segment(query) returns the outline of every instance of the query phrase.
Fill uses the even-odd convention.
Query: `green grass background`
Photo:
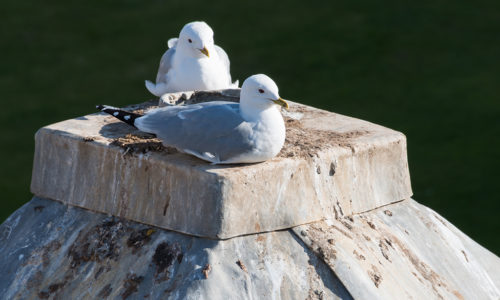
[[[296,1],[280,2],[255,0],[250,2],[182,0],[170,1],[33,1],[3,0],[0,11],[0,97],[2,105],[0,112],[0,222],[31,198],[29,187],[34,146],[33,136],[37,129],[48,124],[94,112],[94,104],[105,103],[119,106],[144,101],[151,97],[143,86],[144,79],[154,79],[160,57],[165,49],[168,38],[176,36],[186,22],[205,19],[215,31],[215,39],[230,55],[233,78],[243,80],[251,74],[264,73],[276,80],[283,97],[339,113],[368,120],[406,133],[414,199],[436,210],[474,239],[496,253],[500,254],[499,177],[500,163],[500,1],[365,1]]]

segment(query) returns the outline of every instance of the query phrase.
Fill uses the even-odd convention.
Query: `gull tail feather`
[[[230,88],[239,88],[239,80],[234,81],[232,84],[230,81]]]
[[[106,105],[97,105],[96,108],[97,109],[103,112],[107,113],[124,122],[132,126],[137,128],[134,123],[136,119],[143,116],[143,115],[125,111],[118,108]]]
[[[168,40],[168,48],[175,48],[178,42],[178,38],[172,38]]]
[[[154,95],[160,97],[164,94],[166,93],[166,84],[162,82],[160,82],[156,84],[148,80],[145,80],[145,85],[149,92]]]

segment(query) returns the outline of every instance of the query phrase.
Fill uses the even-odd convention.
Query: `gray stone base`
[[[500,299],[500,258],[479,245],[434,211],[408,198],[404,201],[348,218],[315,223],[297,227],[293,229],[330,267],[344,284],[355,299]]]
[[[0,226],[0,293],[2,299],[233,299],[318,299],[351,298],[346,289],[326,264],[316,257],[291,230],[287,230],[239,237],[224,241],[193,237],[65,205],[59,202],[34,197],[30,202],[10,216],[8,220]]]
[[[10,217],[0,228],[0,295],[5,299],[245,299],[500,299],[500,259],[476,243],[432,210],[409,199],[358,215],[312,223],[285,230],[237,237],[227,240],[214,240],[190,236],[66,205],[56,201],[35,198]]]

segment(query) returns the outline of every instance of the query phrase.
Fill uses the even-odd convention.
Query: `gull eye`
[[[189,41],[187,42],[192,43],[192,40],[190,39],[187,40]]]
[[[264,92],[264,90],[262,89],[258,89],[259,93],[263,94]]]

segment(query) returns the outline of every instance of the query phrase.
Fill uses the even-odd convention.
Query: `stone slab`
[[[215,166],[162,145],[158,140],[144,134],[104,113],[97,113],[43,127],[35,135],[35,154],[31,190],[35,195],[60,201],[69,204],[192,235],[223,239],[241,235],[282,229],[340,215],[352,215],[408,198],[412,195],[407,160],[405,135],[372,123],[291,102],[290,112],[284,112],[287,129],[287,139],[281,153],[274,159],[259,164]],[[174,104],[188,101],[226,100],[237,101],[237,90],[218,93],[185,93],[163,96]],[[129,109],[148,109],[150,105],[134,106]]]
[[[500,299],[500,258],[479,245],[434,211],[410,199],[351,217],[299,226],[293,229],[302,240],[329,265],[355,299]]]
[[[353,299],[328,266],[315,256],[290,230],[252,235],[222,241],[193,237],[65,205],[57,201],[35,198],[8,218],[0,227],[0,294],[3,299],[210,299]]]

